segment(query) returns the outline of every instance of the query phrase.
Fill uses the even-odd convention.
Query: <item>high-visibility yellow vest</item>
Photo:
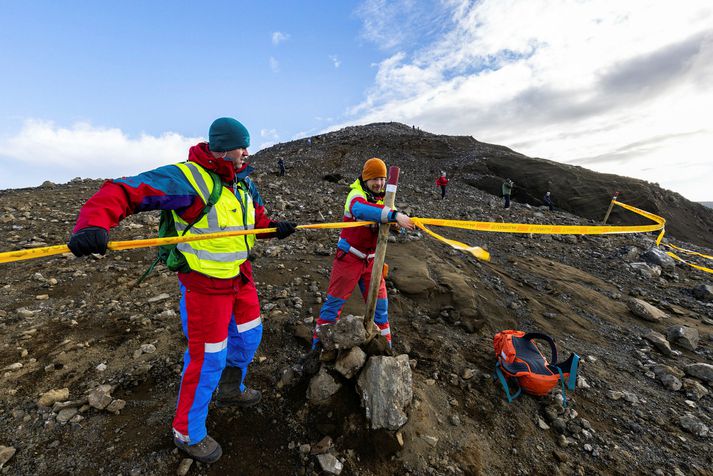
[[[368,200],[367,194],[362,187],[360,179],[355,179],[357,180],[350,185],[351,190],[347,196],[344,208],[344,217],[354,220],[350,210],[350,205],[353,199],[358,196]],[[383,205],[384,203],[383,199],[376,201],[376,204]],[[391,209],[386,209],[388,213]]]
[[[216,278],[226,279],[238,276],[240,266],[247,258],[255,239],[254,235],[248,235],[179,243],[177,246],[191,270]],[[255,209],[251,195],[243,188],[236,188],[235,192],[224,186],[216,204],[197,222],[185,232],[185,236],[251,229],[255,228]],[[213,187],[213,179],[203,167],[193,162],[174,164],[180,169],[203,201],[207,204]],[[177,233],[181,235],[190,224],[172,211]]]

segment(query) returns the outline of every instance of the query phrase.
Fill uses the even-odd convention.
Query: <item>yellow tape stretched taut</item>
[[[245,230],[199,235],[159,238],[125,241],[110,241],[106,247],[110,250],[124,250],[158,246],[225,237],[276,232],[276,228]],[[0,263],[5,263],[69,253],[70,251],[67,245],[54,245],[54,246],[34,248],[0,253]],[[370,225],[375,222],[341,222],[333,223],[298,225],[296,229],[335,229],[355,227]]]
[[[413,218],[414,223],[424,232],[456,249],[468,252],[479,259],[487,261],[491,258],[488,252],[477,246],[472,246],[453,240],[448,239],[426,228],[426,225],[449,227],[488,232],[548,234],[600,234],[633,233],[660,231],[657,241],[659,244],[664,234],[665,219],[657,215],[617,201],[612,202],[617,205],[654,221],[656,225],[632,226],[593,226],[541,225],[453,220],[426,218]],[[122,250],[156,246],[225,237],[276,232],[276,227],[267,229],[245,230],[212,234],[138,240],[109,242],[108,250]],[[0,253],[0,263],[4,263],[60,254],[70,252],[66,244],[47,247],[29,249]],[[338,229],[372,225],[374,222],[339,222],[318,224],[298,225],[297,229]]]
[[[633,226],[589,226],[567,225],[542,225],[515,223],[503,223],[423,218],[412,218],[417,227],[439,240],[457,249],[469,252],[479,259],[489,261],[490,257],[489,253],[481,248],[448,239],[428,229],[425,225],[448,227],[488,232],[539,234],[612,234],[660,231],[657,241],[657,245],[663,237],[665,224],[665,218],[617,201],[612,201],[615,204],[654,221],[655,225]]]
[[[713,256],[707,255],[690,250],[684,249],[669,243],[667,243],[663,245],[677,250],[681,252],[693,255],[704,258],[709,260],[713,260]]]
[[[688,262],[685,260],[676,255],[675,253],[671,252],[665,252],[674,259],[687,265],[694,268],[708,273],[712,273],[713,275],[713,269],[701,266]],[[702,255],[705,256],[707,255]]]

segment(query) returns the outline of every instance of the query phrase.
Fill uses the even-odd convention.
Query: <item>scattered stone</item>
[[[708,435],[709,430],[707,426],[696,417],[696,416],[689,412],[686,412],[685,415],[679,418],[679,423],[682,428],[687,431],[697,436],[704,437]]]
[[[308,387],[307,394],[307,398],[310,403],[317,405],[323,405],[328,403],[330,399],[341,387],[341,386],[328,372],[325,367],[322,367],[317,375],[312,378]]]
[[[23,364],[19,362],[18,362],[7,365],[1,370],[4,371],[12,371],[21,369],[23,366]]]
[[[713,285],[701,284],[693,289],[693,295],[698,299],[704,301],[709,301],[713,300]]]
[[[88,402],[90,406],[95,408],[101,410],[105,409],[113,400],[110,394],[111,390],[112,390],[111,385],[100,385],[93,390],[88,396]]]
[[[65,424],[76,415],[78,414],[79,410],[75,407],[63,408],[65,409],[60,410],[56,417],[57,421],[62,424]]]
[[[667,314],[654,306],[642,300],[635,298],[630,298],[627,303],[628,307],[633,314],[642,319],[651,322],[658,322],[663,319],[668,318]]]
[[[331,449],[333,445],[333,441],[330,436],[326,436],[317,443],[311,447],[310,454],[315,455],[327,453]]]
[[[156,347],[152,344],[142,344],[140,349],[142,353],[148,353],[146,354],[155,353],[156,351]]]
[[[673,271],[676,264],[674,259],[667,254],[662,249],[657,246],[653,246],[641,255],[641,258],[645,260],[648,263],[658,266],[665,271]]]
[[[114,399],[105,409],[110,412],[115,414],[119,414],[120,410],[121,410],[125,407],[126,403],[127,402],[121,399]]]
[[[330,454],[317,454],[317,459],[323,471],[329,474],[339,475],[343,468],[343,464],[334,456]]]
[[[713,365],[705,363],[693,363],[695,364],[690,364],[685,367],[684,370],[686,374],[700,379],[710,384],[713,383]]]
[[[194,460],[190,458],[183,458],[180,463],[176,472],[177,476],[186,476],[188,473]]]
[[[347,352],[338,357],[335,364],[335,369],[345,377],[349,379],[353,377],[364,365],[366,361],[366,353],[359,347],[353,347]]]
[[[623,393],[620,391],[608,390],[606,394],[607,398],[611,399],[612,400],[619,400],[623,397]]]
[[[667,338],[673,344],[688,350],[695,350],[698,345],[699,339],[699,334],[697,329],[681,325],[676,325],[668,328],[667,331]]]
[[[13,457],[17,450],[13,447],[7,447],[0,444],[0,469]]]
[[[326,350],[343,349],[347,349],[361,345],[366,341],[367,337],[366,331],[364,325],[364,320],[363,316],[348,315],[342,318],[334,324],[321,326],[316,330],[324,349]]]
[[[684,378],[682,383],[687,396],[695,400],[699,400],[709,394],[709,390],[707,389],[701,384],[696,380]]]
[[[149,303],[155,303],[167,300],[171,298],[172,297],[168,294],[166,293],[162,293],[158,295],[147,299],[148,304]]]
[[[652,266],[647,263],[643,262],[636,262],[628,264],[632,269],[641,276],[645,278],[650,279],[661,276],[661,268],[657,266]]]
[[[37,402],[37,405],[41,407],[48,407],[52,406],[55,402],[66,401],[69,397],[69,388],[63,388],[61,389],[53,389],[46,392],[42,394],[40,398]]]
[[[652,343],[655,348],[660,352],[665,355],[670,356],[672,352],[669,342],[664,336],[664,335],[649,328],[643,335],[644,339]]]

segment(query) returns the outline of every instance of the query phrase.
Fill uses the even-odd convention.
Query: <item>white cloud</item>
[[[612,2],[605,0],[562,1],[542,0],[451,0],[432,5],[403,0],[397,3],[367,0],[358,11],[363,21],[363,37],[393,51],[379,64],[374,82],[362,102],[347,110],[353,119],[340,125],[396,120],[439,133],[472,135],[479,140],[506,145],[526,154],[564,162],[577,160],[581,165],[613,173],[620,173],[656,182],[695,200],[713,200],[701,171],[702,166],[709,177],[713,172],[713,164],[686,168],[657,165],[665,161],[674,163],[681,152],[696,155],[707,153],[713,140],[713,130],[707,121],[713,103],[713,7],[708,0],[692,0],[675,8],[668,3],[639,0]],[[442,26],[439,30],[424,19],[423,9],[434,8]],[[617,156],[615,161],[602,162],[601,156]],[[634,142],[645,145],[626,147]]]
[[[278,31],[272,33],[272,43],[276,46],[290,39],[290,35],[289,34]]]
[[[279,139],[279,135],[276,129],[262,129],[261,128],[260,133],[261,138],[264,138],[276,141],[277,140]]]
[[[68,128],[58,126],[49,121],[27,120],[16,135],[0,139],[0,189],[35,186],[47,179],[57,183],[63,183],[75,177],[90,178],[108,178],[131,175],[160,166],[180,162],[186,160],[189,147],[205,139],[198,137],[185,137],[173,132],[167,132],[159,136],[143,134],[132,139],[119,129],[95,127],[87,123],[78,123]]]
[[[339,59],[338,55],[334,54],[336,55],[329,55],[329,58],[332,62],[335,68],[339,68],[341,64],[341,60]]]
[[[277,59],[271,56],[270,55],[269,61],[269,65],[271,69],[274,73],[276,73],[280,71],[280,67],[279,63]]]

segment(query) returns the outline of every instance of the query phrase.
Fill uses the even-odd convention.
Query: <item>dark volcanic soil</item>
[[[445,236],[490,249],[492,261],[485,264],[418,233],[397,236],[388,248],[390,310],[396,353],[407,353],[413,362],[414,400],[409,409],[409,421],[398,433],[369,430],[352,383],[347,382],[329,407],[314,407],[306,401],[307,376],[283,387],[283,371],[299,364],[308,351],[307,336],[325,293],[338,231],[301,231],[286,240],[261,241],[254,261],[266,330],[248,381],[263,392],[263,400],[256,408],[240,410],[210,408],[208,431],[223,445],[224,457],[214,465],[193,464],[188,474],[324,474],[310,450],[327,435],[334,441],[329,451],[345,463],[342,474],[713,474],[711,381],[684,374],[689,364],[713,364],[713,303],[694,296],[695,287],[712,284],[710,275],[679,264],[671,269],[633,265],[653,243],[653,235],[547,236],[491,234],[442,230]],[[173,447],[170,430],[185,342],[179,325],[176,277],[160,266],[139,288],[131,286],[155,258],[155,249],[111,252],[102,258],[77,259],[70,255],[0,265],[0,453],[16,450],[0,471],[4,474],[175,474],[183,456]],[[302,141],[279,145],[255,155],[256,178],[271,215],[304,223],[339,221],[348,186],[366,158],[377,155],[403,170],[396,205],[413,216],[534,223],[589,224],[605,212],[610,191],[602,184],[603,197],[577,196],[577,190],[589,190],[588,170],[556,167],[546,174],[553,182],[574,172],[581,186],[568,189],[551,187],[560,210],[552,213],[538,206],[541,162],[468,138],[420,134],[400,124],[383,124],[347,129],[315,138],[310,148]],[[571,395],[570,410],[564,413],[555,398],[522,397],[509,405],[498,383],[493,381],[493,334],[507,328],[544,331],[554,337],[563,356],[575,351],[582,356],[580,387]],[[0,192],[0,251],[65,243],[81,205],[102,182],[78,180],[68,184]],[[677,198],[676,218],[667,214],[668,199],[621,198],[670,219],[670,234],[706,245],[713,221],[676,194],[642,184],[642,196]],[[671,353],[663,354],[641,336],[651,329],[665,335],[674,324],[696,329],[701,337],[693,351],[673,344]],[[128,218],[111,234],[113,240],[155,237],[157,215],[145,214]],[[112,397],[126,402],[115,414],[83,404],[88,392],[109,383]],[[523,186],[511,210],[503,211],[500,198],[480,190],[497,186],[506,174]],[[634,296],[667,313],[660,322],[646,322],[630,312],[626,302]],[[65,388],[77,412],[39,405],[41,394]],[[433,183],[439,170],[446,170],[453,179],[443,202]],[[363,314],[357,291],[344,313]],[[275,177],[277,156],[286,159],[287,177]],[[561,210],[578,211],[581,206],[591,211],[582,218]],[[680,245],[712,254],[711,250],[676,241]],[[594,174],[592,179],[606,184],[610,179]]]

